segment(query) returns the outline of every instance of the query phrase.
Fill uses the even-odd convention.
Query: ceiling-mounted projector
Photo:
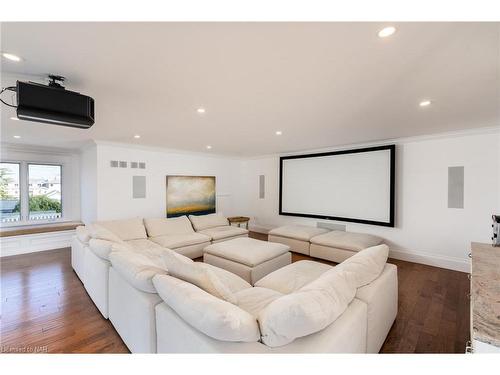
[[[17,97],[17,117],[22,120],[38,122],[86,129],[91,127],[95,123],[94,114],[94,102],[93,98],[71,91],[65,89],[62,85],[65,77],[49,75],[49,86],[30,82],[17,81],[16,87]]]

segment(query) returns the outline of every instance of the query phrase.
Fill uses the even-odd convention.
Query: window
[[[15,222],[19,222],[21,219],[20,191],[19,187],[20,173],[20,164],[16,163],[0,163],[0,222],[4,223]]]
[[[28,164],[29,198],[29,221],[50,220],[61,218],[62,213],[61,165],[56,165]]]
[[[31,163],[27,161],[2,161],[0,165],[0,222],[2,226],[9,226],[35,224],[62,220],[63,214],[62,166],[58,164],[51,164]]]

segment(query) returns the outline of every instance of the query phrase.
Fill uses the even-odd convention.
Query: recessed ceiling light
[[[137,134],[133,136],[135,137],[133,138],[137,139],[141,138],[141,136]]]
[[[207,145],[206,148],[207,149],[209,150],[213,148],[212,147],[211,145]]]
[[[15,116],[10,117],[11,120],[15,120],[15,121],[19,120],[19,118]]]
[[[282,131],[279,130],[274,133],[277,135],[282,135]]]
[[[18,62],[20,62],[22,60],[21,57],[18,56],[10,53],[5,53],[7,52],[3,53],[2,52],[2,56],[7,59],[11,61]]]
[[[14,135],[13,138],[18,139],[20,139],[22,137],[18,135]]]
[[[396,28],[392,26],[389,26],[382,29],[378,32],[378,35],[380,38],[384,38],[390,36],[396,32]]]
[[[431,102],[430,100],[424,100],[420,102],[419,105],[419,106],[424,107],[428,106],[432,103]]]
[[[205,108],[201,108],[201,107],[197,109],[197,113],[202,114],[204,114],[206,112]]]

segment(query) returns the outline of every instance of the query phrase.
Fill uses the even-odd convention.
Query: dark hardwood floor
[[[1,284],[1,302],[0,343],[2,352],[94,353],[128,353],[127,349],[109,321],[103,318],[86,293],[82,284],[71,267],[70,252],[67,248],[43,252],[0,258]],[[381,353],[464,353],[466,342],[469,338],[469,283],[467,274],[428,266],[390,259],[398,268],[399,290],[399,309],[397,318],[382,348]],[[298,254],[293,254],[293,261],[312,258]],[[267,235],[251,233],[252,237],[267,240]]]

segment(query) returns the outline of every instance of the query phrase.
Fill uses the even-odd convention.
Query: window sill
[[[61,231],[72,230],[81,225],[85,225],[81,222],[77,222],[74,221],[70,222],[65,222],[44,224],[26,225],[21,226],[9,227],[0,228],[0,237],[9,237],[14,236],[34,234],[56,232]]]

